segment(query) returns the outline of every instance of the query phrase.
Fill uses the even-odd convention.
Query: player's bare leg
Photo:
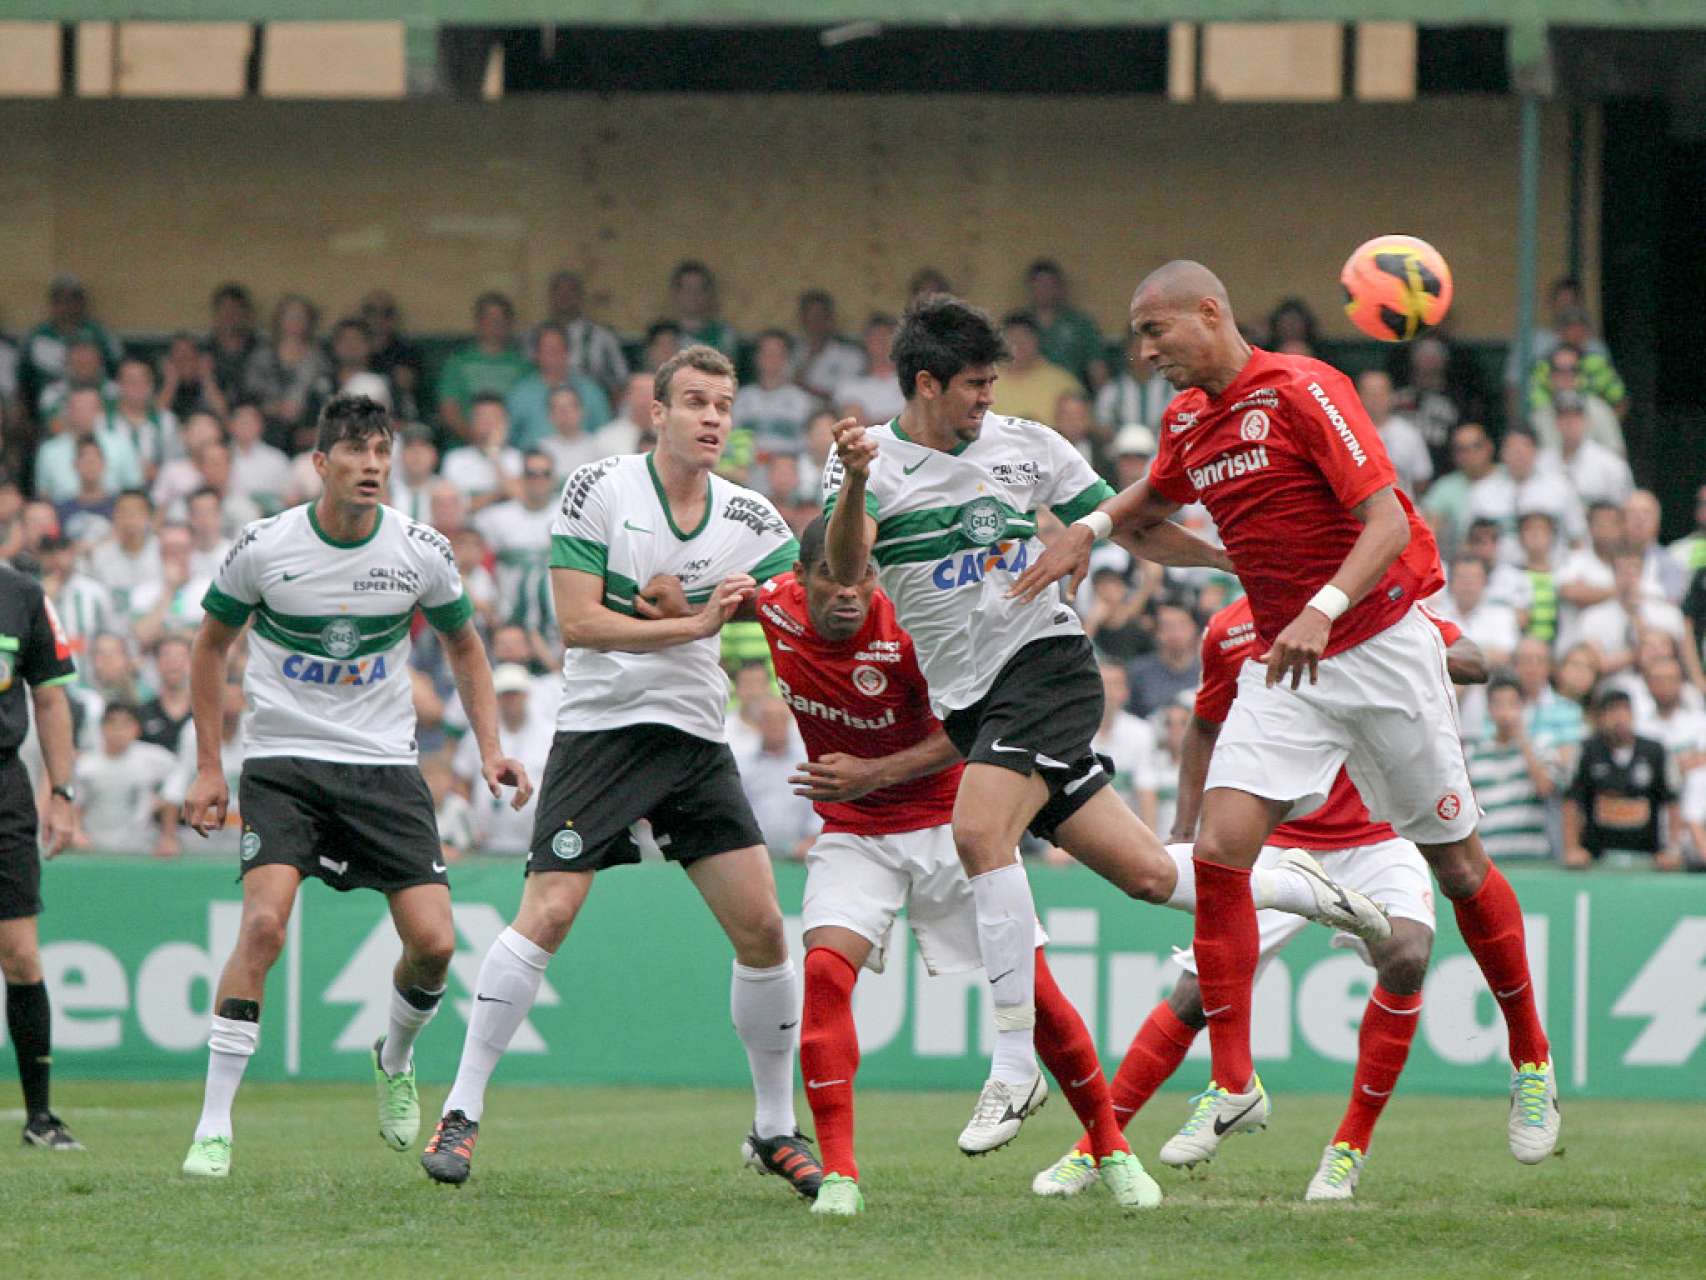
[[[1042,1106],[1048,1092],[1034,1050],[1034,976],[1035,908],[1025,871],[1015,851],[1022,834],[1045,802],[1049,793],[1043,778],[972,761],[965,768],[955,802],[953,828],[956,851],[973,890],[980,953],[993,994],[996,1043],[991,1072],[958,1145],[968,1155],[983,1154],[1005,1145],[1016,1136],[1024,1119]]]
[[[387,1032],[375,1044],[372,1052],[379,1111],[379,1134],[388,1145],[400,1151],[412,1146],[419,1132],[420,1112],[412,1056],[414,1041],[435,1014],[445,989],[445,978],[456,943],[448,886],[423,883],[389,894],[389,907],[404,950],[394,971]]]
[[[838,926],[821,926],[805,933],[805,990],[800,1043],[800,1066],[822,1156],[823,1182],[813,1206],[813,1213],[830,1216],[855,1216],[864,1209],[854,1148],[854,1086],[860,1055],[851,1001],[853,989],[873,944],[853,930]]]
[[[259,1017],[266,976],[282,950],[302,875],[291,865],[272,864],[253,867],[242,877],[243,902],[237,942],[223,969],[215,996],[209,1043],[209,1062],[203,1109],[183,1171],[194,1176],[221,1177],[229,1175],[233,1129],[230,1111],[248,1061],[258,1047]]]
[[[422,1154],[422,1167],[437,1181],[459,1184],[468,1178],[487,1086],[497,1064],[532,1007],[549,961],[566,937],[593,886],[592,871],[553,871],[528,874],[516,919],[496,939],[483,959],[475,985],[475,996],[455,1081],[446,1099],[438,1126]]]
[[[1452,902],[1460,931],[1504,1015],[1509,1033],[1509,1054],[1513,1071],[1508,1136],[1513,1157],[1532,1165],[1546,1159],[1556,1148],[1562,1121],[1549,1045],[1539,1014],[1527,955],[1524,924],[1520,904],[1506,876],[1488,859],[1477,832],[1464,840],[1441,844],[1417,844],[1444,893]]]
[[[747,1053],[756,1101],[754,1126],[741,1148],[744,1160],[759,1171],[783,1176],[799,1194],[814,1199],[822,1180],[822,1169],[797,1130],[794,1107],[794,1067],[801,1015],[799,979],[788,953],[769,853],[762,846],[751,846],[697,859],[685,870],[732,944],[735,953],[730,1001],[732,1021]]]
[[[1348,1107],[1305,1194],[1306,1201],[1352,1199],[1371,1142],[1373,1130],[1402,1073],[1419,1020],[1423,985],[1431,953],[1434,932],[1416,920],[1395,919],[1390,940],[1368,947],[1378,977],[1362,1018],[1356,1067]]]

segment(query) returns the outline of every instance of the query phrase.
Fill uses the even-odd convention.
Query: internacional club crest
[[[888,676],[879,668],[869,665],[858,665],[853,668],[851,674],[852,683],[863,694],[874,697],[884,692],[888,686]]]

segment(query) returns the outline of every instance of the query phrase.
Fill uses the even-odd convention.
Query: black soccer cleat
[[[61,1119],[51,1112],[42,1112],[30,1117],[22,1129],[22,1145],[57,1151],[84,1151],[85,1147],[75,1138]]]
[[[802,1197],[815,1200],[823,1181],[823,1171],[805,1136],[797,1130],[792,1134],[763,1139],[751,1132],[742,1143],[742,1156],[745,1162],[758,1173],[780,1176]]]
[[[425,1147],[421,1159],[422,1166],[432,1179],[440,1183],[459,1185],[467,1181],[471,1171],[471,1159],[478,1136],[479,1122],[469,1120],[461,1110],[452,1110],[443,1116]]]

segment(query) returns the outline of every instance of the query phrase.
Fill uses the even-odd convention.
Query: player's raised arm
[[[513,787],[512,808],[518,811],[524,808],[532,794],[533,787],[523,763],[502,754],[498,732],[497,707],[490,666],[483,644],[472,621],[465,618],[455,629],[440,633],[446,656],[480,756],[482,776],[493,798],[499,799],[503,785]]]
[[[834,428],[835,451],[825,475],[826,505],[833,501],[826,538],[826,557],[835,580],[849,586],[863,579],[877,530],[867,489],[870,468],[878,453],[877,443],[854,418],[839,421]]]

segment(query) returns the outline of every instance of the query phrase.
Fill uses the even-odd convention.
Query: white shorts
[[[1449,682],[1443,637],[1416,607],[1390,628],[1319,664],[1319,683],[1292,690],[1288,681],[1266,687],[1267,667],[1252,659],[1240,671],[1236,700],[1217,739],[1204,788],[1226,787],[1293,805],[1288,818],[1304,817],[1325,802],[1339,768],[1343,765],[1375,818],[1390,823],[1400,836],[1424,845],[1463,840],[1479,822],[1459,734],[1456,702]]]
[[[1435,928],[1432,883],[1427,865],[1413,843],[1400,838],[1336,851],[1313,851],[1329,875],[1344,887],[1358,890],[1385,909],[1391,918],[1416,921],[1432,932]],[[1258,979],[1268,961],[1312,922],[1301,916],[1267,908],[1256,913],[1259,937]],[[1260,869],[1275,866],[1285,849],[1265,845],[1254,865]],[[1353,948],[1369,963],[1368,949],[1350,934],[1336,934],[1332,946]],[[1186,950],[1174,953],[1173,961],[1192,974],[1197,973],[1193,952]]]
[[[838,832],[820,834],[806,855],[807,877],[802,912],[803,930],[832,926],[849,929],[873,944],[864,966],[881,973],[894,920],[903,908],[927,970],[934,975],[974,970],[982,966],[973,893],[957,856],[950,825],[874,837]],[[1036,928],[1036,946],[1048,940],[1039,922]]]

